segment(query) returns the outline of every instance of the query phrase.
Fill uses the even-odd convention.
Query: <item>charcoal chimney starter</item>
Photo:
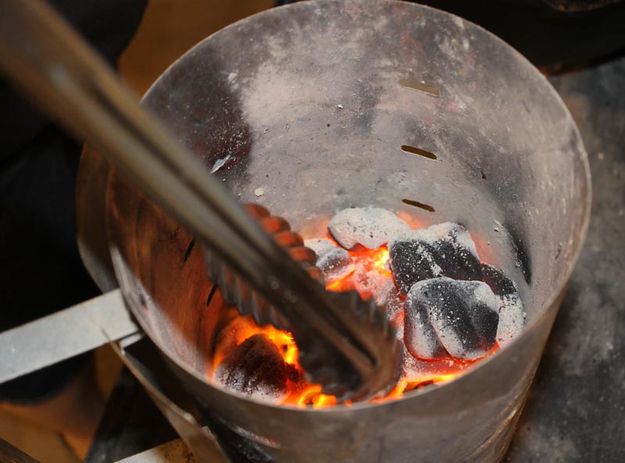
[[[590,182],[585,149],[571,116],[548,81],[522,56],[492,34],[458,17],[427,7],[395,1],[318,0],[273,9],[238,22],[205,39],[174,63],[147,92],[142,103],[162,120],[175,137],[200,156],[206,167],[245,203],[256,202],[288,220],[292,228],[307,238],[323,237],[329,218],[349,207],[380,207],[425,226],[447,222],[462,224],[474,237],[480,256],[514,280],[527,313],[527,323],[521,336],[450,383],[414,390],[397,399],[317,409],[274,405],[247,397],[208,379],[209,359],[222,306],[211,299],[212,285],[206,275],[201,249],[180,226],[111,171],[108,176],[105,207],[112,259],[118,280],[133,313],[188,389],[230,430],[252,444],[272,462],[328,462],[498,461],[505,453],[557,311],[559,300],[581,247],[589,218]]]

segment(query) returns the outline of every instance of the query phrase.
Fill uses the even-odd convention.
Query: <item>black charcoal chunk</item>
[[[405,306],[404,341],[409,351],[418,358],[434,358],[443,357],[446,353],[453,357],[464,359],[474,359],[484,356],[495,344],[499,315],[500,301],[485,283],[476,281],[459,281],[444,277],[417,282],[409,291]]]
[[[314,251],[317,256],[316,266],[323,272],[326,281],[331,281],[343,278],[347,276],[354,271],[354,266],[352,257],[345,249],[337,247],[330,240],[317,239],[305,241],[304,245]]]
[[[494,294],[500,297],[499,323],[497,333],[497,341],[501,348],[509,343],[521,333],[525,324],[525,315],[522,302],[519,296],[515,284],[508,278],[504,274],[501,270],[487,264],[482,264],[482,280],[490,287]]]
[[[431,251],[435,261],[442,270],[443,275],[456,280],[479,280],[481,275],[480,268],[480,263],[475,245],[468,231],[462,226],[458,224],[448,223],[445,223],[427,228],[432,235],[426,239],[430,245]]]
[[[403,238],[393,242],[389,248],[390,264],[396,284],[402,292],[407,293],[416,282],[436,277],[442,275],[442,270],[434,260],[428,245],[420,241],[409,238]]]
[[[423,298],[415,294],[411,295],[412,290],[408,295],[405,305],[404,314],[404,343],[408,351],[416,358],[425,359],[439,358],[447,356],[445,349],[439,339],[439,337],[430,320],[430,311],[426,300],[424,304]],[[423,280],[426,282],[436,280]]]
[[[375,249],[387,243],[397,236],[410,230],[409,226],[394,213],[385,209],[372,207],[354,208],[343,209],[334,216],[328,224],[328,228],[334,239],[342,246],[348,250],[359,244],[370,249]]]
[[[216,380],[227,388],[257,399],[274,403],[281,403],[287,392],[287,379],[295,379],[296,370],[284,361],[275,344],[263,334],[255,334],[239,345],[234,351],[230,353],[218,367],[216,373]]]
[[[480,264],[475,245],[469,233],[462,225],[447,222],[423,229],[415,230],[405,234],[390,242],[389,247],[392,268],[396,282],[402,291],[407,292],[416,282],[435,277],[444,276],[459,280],[479,280],[481,276]]]
[[[490,287],[494,294],[501,296],[516,294],[517,292],[515,285],[510,279],[506,277],[502,271],[488,264],[481,264],[481,272],[482,276],[481,280]]]

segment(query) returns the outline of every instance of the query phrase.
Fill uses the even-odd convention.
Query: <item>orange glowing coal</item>
[[[308,383],[304,378],[304,373],[298,361],[298,348],[291,334],[269,325],[258,326],[251,317],[238,315],[235,308],[228,326],[228,334],[226,338],[217,342],[212,359],[212,371],[215,372],[228,354],[252,336],[262,334],[274,344],[286,364],[299,373],[295,379],[291,378],[287,380],[287,391],[280,404],[317,408],[335,405],[337,401],[334,396],[323,394],[321,385]],[[404,394],[428,385],[445,383],[455,378],[478,360],[469,361],[452,358],[429,360],[416,360],[408,354],[409,360],[397,384],[386,396],[372,399],[372,403],[399,398]],[[348,252],[353,257],[354,268],[349,274],[344,274],[339,278],[327,281],[326,290],[339,292],[355,290],[366,300],[374,296],[370,286],[359,284],[358,275],[366,275],[377,283],[381,281],[392,282],[393,275],[389,267],[389,251],[385,245],[376,249],[368,249],[361,246],[357,246]],[[402,326],[403,321],[401,312],[392,323],[396,326]],[[496,345],[489,355],[498,350]]]
[[[388,262],[390,258],[388,248],[384,246],[371,250],[357,244],[353,249],[349,251],[354,263],[354,269],[360,268],[367,272],[374,272],[388,279],[392,279],[392,272],[388,266]],[[371,293],[360,288],[355,283],[352,277],[352,272],[339,278],[326,282],[326,289],[330,291],[341,292],[351,290],[357,290],[364,299],[368,299],[372,297]]]
[[[248,339],[255,335],[262,334],[274,344],[285,363],[299,373],[296,380],[291,379],[287,380],[287,394],[283,400],[282,404],[317,408],[336,404],[336,397],[324,394],[320,385],[308,383],[304,379],[304,372],[298,361],[298,348],[290,332],[278,329],[270,325],[260,326],[250,317],[236,315],[228,324],[226,333],[216,344],[212,359],[212,367],[213,375],[231,352]]]

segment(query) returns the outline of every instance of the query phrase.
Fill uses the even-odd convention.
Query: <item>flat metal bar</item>
[[[118,289],[21,326],[0,333],[0,384],[96,348],[105,344],[138,332],[139,330],[125,306],[120,290]]]
[[[181,439],[177,439],[164,444],[118,461],[118,463],[194,463],[197,461],[192,453]]]

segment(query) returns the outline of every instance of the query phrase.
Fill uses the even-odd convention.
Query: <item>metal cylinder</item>
[[[254,401],[210,383],[206,378],[206,354],[216,322],[215,310],[206,302],[212,286],[206,276],[201,253],[184,230],[111,172],[106,195],[107,225],[117,279],[137,319],[190,389],[219,420],[274,462],[328,462],[498,461],[504,455],[557,311],[559,299],[581,248],[589,218],[590,180],[585,150],[572,118],[553,88],[528,61],[492,34],[453,15],[414,4],[391,1],[322,0],[300,3],[271,10],[240,21],[205,39],[171,66],[150,89],[142,101],[244,202],[258,202],[289,221],[304,236],[315,235],[321,219],[349,206],[378,206],[411,215],[425,225],[449,220],[464,224],[477,239],[481,257],[503,269],[516,282],[528,314],[528,324],[523,334],[507,347],[448,384],[410,392],[399,400],[315,409],[276,406]]]

